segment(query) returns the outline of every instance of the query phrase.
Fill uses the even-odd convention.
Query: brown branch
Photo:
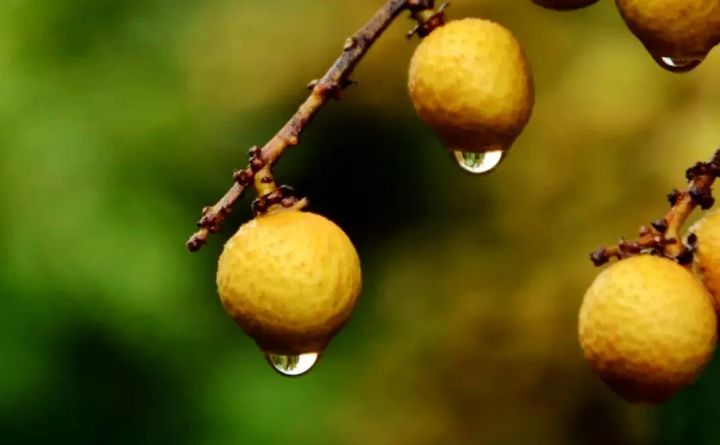
[[[253,184],[255,174],[263,170],[263,177],[273,179],[269,171],[286,149],[299,144],[299,136],[320,109],[332,98],[338,98],[341,91],[350,84],[349,76],[372,45],[389,26],[404,10],[408,10],[420,24],[414,31],[421,35],[442,24],[442,8],[439,12],[433,11],[434,0],[388,0],[358,32],[346,40],[341,55],[321,79],[310,83],[311,94],[292,117],[279,131],[275,136],[260,149],[256,148],[251,149],[249,167],[234,173],[235,183],[215,205],[203,209],[203,215],[198,224],[199,230],[187,241],[187,246],[190,251],[197,251],[206,243],[209,235],[220,230],[224,219],[230,212],[235,202],[241,198],[245,190]],[[275,181],[271,185],[257,189],[259,193],[272,190]],[[434,12],[429,14],[423,14],[424,10]]]
[[[689,182],[686,190],[682,192],[675,190],[668,195],[671,207],[665,217],[652,222],[650,227],[646,226],[641,227],[638,239],[633,241],[621,240],[618,244],[599,248],[591,254],[591,259],[596,266],[603,265],[613,258],[622,259],[642,253],[648,253],[664,256],[677,261],[682,264],[688,264],[692,259],[694,244],[696,240],[694,236],[688,237],[688,247],[683,243],[681,231],[687,219],[694,209],[699,206],[704,210],[713,206],[712,186],[716,178],[720,177],[720,150],[707,162],[700,162],[686,171],[686,177]]]

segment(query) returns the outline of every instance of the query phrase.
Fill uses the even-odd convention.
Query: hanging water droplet
[[[317,362],[319,358],[320,354],[315,352],[296,355],[287,355],[281,354],[265,353],[265,356],[268,362],[276,371],[284,376],[294,377],[302,375],[310,371]]]
[[[455,150],[452,153],[454,159],[463,170],[472,174],[483,174],[488,173],[496,169],[505,157],[506,151],[502,150],[495,150],[484,152],[466,152]]]
[[[705,59],[702,57],[677,57],[657,56],[653,56],[654,60],[662,67],[669,71],[677,73],[682,73],[690,71],[698,66]]]

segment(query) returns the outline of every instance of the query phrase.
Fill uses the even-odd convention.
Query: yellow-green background
[[[391,27],[352,77],[359,82],[340,103],[331,103],[277,168],[278,178],[312,199],[312,209],[336,220],[354,240],[363,261],[365,290],[352,321],[335,340],[317,369],[303,379],[285,380],[271,371],[254,346],[224,314],[213,289],[215,261],[224,240],[249,214],[244,200],[222,232],[201,253],[189,255],[183,247],[202,206],[213,202],[230,185],[232,169],[245,165],[248,146],[264,143],[289,116],[306,93],[303,85],[322,74],[339,52],[343,41],[379,7],[382,0],[0,0],[0,443],[113,443],[362,445],[567,444],[715,444],[720,442],[720,368],[712,365],[695,386],[660,408],[628,406],[609,392],[587,368],[576,341],[576,316],[583,292],[596,273],[586,255],[597,246],[635,233],[639,225],[665,213],[665,192],[682,185],[684,168],[711,155],[720,142],[720,52],[689,75],[674,75],[659,69],[625,27],[610,0],[573,14],[546,11],[525,0],[456,0],[447,14],[451,17],[484,16],[506,24],[524,44],[535,73],[538,97],[533,118],[500,170],[487,177],[469,177],[452,164],[431,132],[415,116],[405,90],[406,65],[416,43],[402,37],[412,23],[403,18]]]

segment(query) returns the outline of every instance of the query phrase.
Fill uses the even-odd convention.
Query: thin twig
[[[692,261],[692,248],[695,241],[694,237],[687,239],[690,246],[686,246],[682,241],[681,231],[687,219],[694,209],[699,206],[705,210],[713,206],[712,186],[716,178],[720,177],[720,150],[707,162],[700,162],[686,171],[686,176],[689,182],[686,190],[682,192],[675,190],[668,195],[671,207],[665,217],[651,222],[651,227],[645,226],[641,227],[638,239],[633,241],[621,240],[618,244],[599,248],[591,254],[591,261],[598,266],[606,263],[613,258],[622,259],[645,252],[663,256],[673,259],[682,264],[686,264]]]
[[[206,243],[210,234],[218,232],[226,216],[230,213],[234,203],[242,197],[244,191],[252,185],[256,174],[260,172],[263,177],[272,178],[270,171],[273,165],[286,149],[299,144],[299,136],[319,110],[332,98],[338,98],[341,91],[350,84],[349,76],[372,45],[396,18],[405,10],[411,11],[414,18],[421,11],[434,8],[434,0],[388,0],[372,18],[355,34],[346,40],[341,55],[321,79],[310,83],[311,93],[293,116],[268,143],[259,149],[251,150],[250,164],[246,169],[235,172],[235,183],[215,205],[203,209],[203,215],[198,224],[199,230],[187,241],[187,246],[190,251],[197,251]],[[260,188],[259,192],[270,190],[274,187],[274,181]],[[431,26],[442,26],[442,20],[435,16]]]

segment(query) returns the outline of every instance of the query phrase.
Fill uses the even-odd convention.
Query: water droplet
[[[265,356],[269,364],[279,373],[284,376],[293,377],[300,376],[310,371],[317,362],[319,358],[320,354],[315,352],[296,355],[287,355],[281,354],[265,353]]]
[[[506,151],[502,150],[495,150],[484,152],[466,152],[454,150],[452,156],[463,170],[472,174],[483,174],[488,173],[496,169],[505,157]]]
[[[654,56],[655,61],[662,67],[669,71],[677,73],[682,73],[690,71],[698,66],[705,59],[702,57],[680,57]]]

